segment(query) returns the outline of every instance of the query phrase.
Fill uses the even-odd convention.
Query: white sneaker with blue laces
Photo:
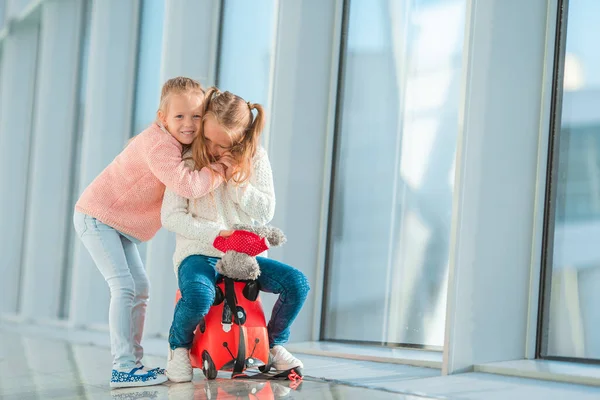
[[[167,381],[167,376],[158,374],[156,372],[144,371],[143,367],[139,366],[130,370],[129,372],[125,371],[121,371],[113,369],[110,384],[110,388],[138,387],[156,385],[161,384]]]

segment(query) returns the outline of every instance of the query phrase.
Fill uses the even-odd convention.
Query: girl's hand
[[[226,168],[224,165],[217,162],[218,163],[213,163],[209,165],[209,168],[216,172],[216,173],[221,175],[225,175],[226,169]]]
[[[224,153],[219,159],[218,162],[225,166],[226,170],[225,171],[225,175],[226,181],[229,181],[232,177],[234,173],[235,169],[236,162],[231,153],[227,152],[228,153]]]
[[[226,152],[225,153],[219,157],[219,158],[217,162],[223,164],[228,169],[236,164],[235,160],[231,154],[232,153]]]
[[[235,232],[232,230],[223,230],[219,232],[219,236],[226,237],[232,236],[231,235]]]

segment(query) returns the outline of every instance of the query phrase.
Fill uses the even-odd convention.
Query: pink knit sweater
[[[173,137],[155,123],[138,135],[134,139],[100,174],[85,190],[76,204],[75,210],[87,214],[120,231],[142,241],[150,240],[161,227],[161,208],[165,186],[179,195],[188,198],[199,198],[210,192],[222,183],[222,178],[206,168],[196,172],[188,169],[182,159],[182,145]]]

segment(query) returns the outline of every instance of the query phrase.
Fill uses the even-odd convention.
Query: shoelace
[[[128,374],[130,376],[128,377],[139,378],[144,382],[151,378],[155,378],[157,374],[149,372],[148,372],[142,375],[135,375],[136,371],[142,370],[143,366],[132,369]]]
[[[150,373],[160,374],[164,374],[165,373],[165,369],[158,367],[157,367],[147,371]]]
[[[165,373],[165,369],[159,368],[161,367],[158,367],[151,369],[146,372],[149,373],[157,375],[159,374],[163,374]],[[144,365],[141,365],[140,369],[143,369],[144,367]]]

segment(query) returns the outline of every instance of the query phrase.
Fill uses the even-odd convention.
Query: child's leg
[[[135,289],[134,294],[131,317],[132,325],[132,334],[133,348],[136,364],[140,362],[144,355],[141,341],[143,334],[146,312],[149,297],[150,283],[136,244],[130,241],[127,237],[121,236],[121,240],[126,258],[133,280]]]
[[[183,347],[187,349],[191,348],[194,336],[194,331],[203,316],[207,314],[214,301],[215,295],[215,287],[217,275],[215,268],[216,263],[219,259],[198,255],[194,255],[186,258],[181,264],[178,271],[178,282],[182,297],[175,307],[174,316],[169,335],[169,345],[172,350]]]
[[[260,257],[256,257],[261,270],[261,274],[258,279],[262,290],[271,293],[279,294],[279,298],[275,304],[272,313],[268,326],[270,348],[271,347],[284,344],[288,341],[290,333],[290,327],[300,311],[306,299],[309,289],[309,284],[305,275],[297,269],[277,261],[271,259]]]
[[[77,232],[109,286],[111,294],[109,310],[109,322],[111,345],[111,352],[113,356],[113,369],[124,370],[134,368],[136,361],[133,351],[133,344],[131,334],[132,323],[131,319],[135,287],[133,278],[131,274],[121,239],[121,235],[114,229],[89,216],[76,213],[74,220]]]

